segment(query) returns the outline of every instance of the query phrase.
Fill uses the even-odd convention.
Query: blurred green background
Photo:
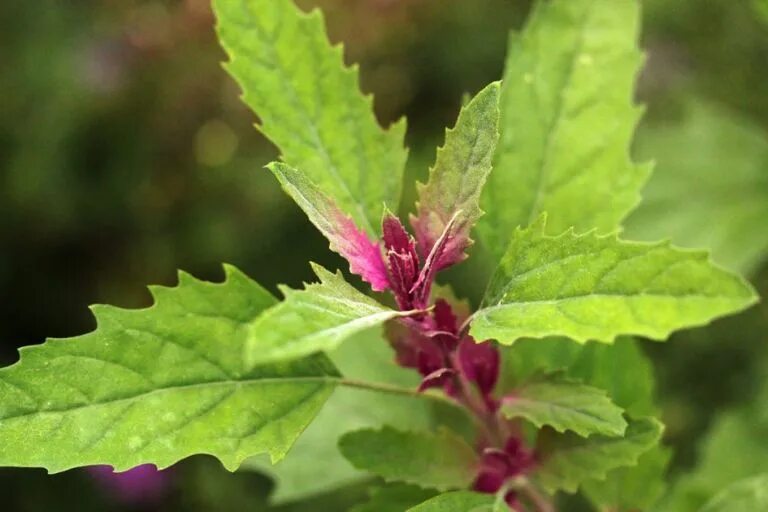
[[[295,285],[310,277],[309,260],[338,265],[327,246],[262,166],[276,157],[276,150],[252,128],[253,117],[239,101],[237,88],[220,66],[224,56],[215,39],[208,0],[1,0],[0,13],[0,364],[14,363],[18,346],[79,334],[94,327],[87,305],[102,302],[135,308],[149,303],[146,283],[174,284],[177,267],[211,280],[222,277],[220,262],[231,262],[268,287],[280,282]],[[628,236],[651,239],[672,236],[680,245],[712,248],[716,261],[746,273],[764,295],[768,294],[768,4],[763,0],[646,0],[642,43],[650,58],[639,80],[638,99],[649,107],[634,149],[639,158],[657,160],[656,174],[646,190],[647,203],[628,221]],[[377,114],[384,124],[407,114],[411,152],[404,205],[413,204],[413,178],[424,176],[445,127],[453,123],[462,95],[500,77],[508,31],[520,27],[530,6],[527,0],[321,0],[300,3],[323,7],[332,39],[345,42],[348,59],[361,64],[363,90],[375,93]],[[768,467],[768,349],[768,306],[764,303],[742,315],[675,336],[670,344],[645,344],[656,364],[668,443],[676,449],[670,477],[682,475],[675,499],[696,503],[696,496]],[[51,477],[38,470],[0,470],[0,509],[12,511],[73,510],[262,510],[269,482],[253,473],[226,474],[215,461],[200,457],[174,467],[164,496],[149,503],[123,503],[88,473],[78,470]],[[748,467],[722,468],[715,445],[730,446],[729,436],[758,440],[746,450],[763,450],[766,462]],[[318,499],[295,510],[340,510],[364,494],[354,487],[339,498]],[[471,266],[453,272],[464,295],[477,296]],[[704,469],[688,475],[689,468],[705,459]]]

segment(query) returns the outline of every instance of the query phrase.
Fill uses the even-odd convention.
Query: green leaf
[[[662,425],[654,419],[648,418],[630,421],[624,437],[592,436],[586,439],[570,434],[553,434],[551,430],[542,432],[537,449],[542,461],[530,475],[548,492],[553,493],[559,489],[573,494],[583,482],[595,479],[604,479],[609,471],[621,467],[635,465],[641,455],[655,446],[662,434]]]
[[[635,239],[650,240],[671,236],[674,243],[687,247],[705,247],[712,250],[713,259],[729,268],[750,273],[768,256],[768,232],[765,228],[765,220],[768,216],[768,133],[748,120],[714,105],[701,102],[690,102],[685,105],[682,119],[676,122],[650,123],[639,133],[638,153],[657,158],[658,167],[645,189],[643,203],[627,220],[627,236]]]
[[[251,323],[246,348],[246,360],[251,366],[264,363],[299,358],[313,353],[332,350],[351,335],[381,324],[391,319],[409,314],[395,311],[384,306],[360,292],[344,281],[340,273],[334,274],[314,264],[314,269],[321,282],[308,285],[302,290],[292,290],[286,287],[280,288],[286,297],[284,301],[266,311]]]
[[[442,494],[423,503],[415,507],[408,509],[407,512],[490,512],[496,499],[491,495],[465,491],[455,491]]]
[[[672,451],[661,446],[656,446],[639,458],[636,466],[619,468],[610,472],[605,480],[591,480],[582,484],[582,491],[599,509],[615,512],[634,512],[642,510],[654,510],[653,507],[665,491],[667,486],[665,476],[666,470]]]
[[[348,512],[402,512],[433,497],[435,492],[430,490],[426,490],[414,485],[395,484],[384,487],[376,488],[371,492],[371,496],[369,501],[354,507]]]
[[[592,232],[578,236],[570,230],[557,237],[545,236],[540,222],[526,230],[516,230],[509,248],[490,283],[483,302],[484,307],[474,314],[471,332],[476,339],[496,339],[503,344],[510,344],[523,337],[565,336],[579,342],[590,340],[612,342],[618,335],[637,335],[663,341],[673,330],[703,325],[715,318],[742,310],[756,302],[754,291],[744,280],[711,264],[704,252],[679,250],[668,243],[645,243],[622,241],[614,235],[600,236]]]
[[[273,466],[264,456],[244,462],[245,467],[265,472],[274,478],[276,488],[270,500],[275,503],[294,501],[360,481],[369,477],[367,473],[356,469],[343,457],[338,448],[337,441],[345,433],[367,427],[380,427],[386,424],[405,429],[427,429],[431,423],[430,409],[425,401],[396,395],[390,395],[352,388],[338,387],[315,419],[300,437],[284,459]],[[419,378],[416,372],[393,365],[392,350],[382,337],[380,328],[366,331],[347,340],[336,350],[328,356],[346,378],[402,386],[413,389],[418,386]]]
[[[650,170],[649,166],[638,166],[629,159],[629,145],[642,110],[632,104],[634,81],[643,59],[637,46],[640,18],[638,0],[553,0],[537,2],[523,32],[510,38],[501,96],[501,136],[494,163],[495,170],[489,178],[481,204],[487,215],[479,222],[478,231],[485,247],[499,258],[503,254],[509,234],[518,226],[528,226],[543,212],[549,213],[549,233],[560,233],[572,226],[582,232],[596,227],[601,232],[611,232],[640,200],[639,192]]]
[[[627,424],[622,415],[623,410],[612,402],[604,390],[585,385],[568,379],[561,374],[548,375],[550,376],[536,378],[515,389],[513,393],[506,395],[502,401],[501,412],[508,418],[523,417],[538,427],[549,426],[559,432],[571,431],[585,437],[595,433],[610,436],[621,436],[625,431]]]
[[[259,118],[259,129],[279,147],[284,161],[291,166],[301,170],[371,235],[376,234],[383,203],[397,208],[400,196],[402,176],[407,154],[403,144],[406,123],[400,122],[388,131],[381,130],[372,111],[371,100],[360,94],[356,68],[345,68],[340,47],[332,47],[326,37],[321,13],[317,11],[307,14],[299,10],[291,0],[271,0],[265,3],[246,0],[215,0],[219,39],[231,59],[226,66],[243,90],[243,99]]]
[[[466,257],[464,251],[472,242],[469,237],[471,229],[482,213],[479,206],[480,193],[492,168],[492,159],[499,136],[499,83],[495,82],[486,87],[461,110],[455,128],[447,131],[444,146],[438,149],[434,167],[430,171],[427,185],[417,184],[418,194],[417,213],[411,220],[422,256],[426,257],[456,214],[452,236],[444,252],[447,256],[446,265],[460,261]]]
[[[321,192],[309,178],[300,172],[283,164],[275,162],[267,166],[279,180],[283,188],[305,212],[309,219],[330,242],[330,249],[344,257],[350,263],[350,271],[361,276],[376,291],[382,291],[388,288],[389,284],[387,269],[383,259],[380,246],[359,229],[349,217],[341,211],[331,199]]]
[[[733,512],[752,512],[768,510],[768,473],[740,481],[728,487],[719,493],[702,508],[700,512],[720,512],[724,511]]]
[[[339,446],[343,455],[358,469],[365,470],[382,477],[387,481],[411,483],[426,487],[442,490],[468,487],[474,478],[478,461],[474,450],[461,438],[445,429],[436,432],[414,432],[398,431],[388,426],[378,430],[366,429],[346,434],[339,441]]]
[[[43,345],[23,348],[19,363],[0,370],[0,465],[46,467],[51,473],[83,465],[108,464],[121,471],[148,462],[164,468],[185,457],[203,453],[215,455],[232,471],[247,457],[267,451],[274,462],[282,458],[334,389],[338,374],[329,360],[322,356],[248,370],[241,359],[249,322],[275,302],[269,293],[235,269],[226,266],[226,282],[219,284],[204,283],[182,273],[178,288],[152,287],[156,305],[144,310],[124,310],[107,306],[94,306],[98,327],[94,332],[75,338],[49,341]]]

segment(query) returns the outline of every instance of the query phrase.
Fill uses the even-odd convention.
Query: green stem
[[[361,389],[378,392],[392,394],[414,398],[427,399],[451,406],[465,411],[464,407],[447,397],[436,394],[421,392],[415,389],[402,387],[383,383],[375,383],[350,379],[342,378],[337,381],[340,385],[351,388]]]

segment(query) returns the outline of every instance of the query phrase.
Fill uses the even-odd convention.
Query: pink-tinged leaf
[[[305,212],[309,219],[330,242],[330,249],[344,257],[349,263],[351,272],[360,276],[376,291],[385,291],[390,285],[381,249],[378,244],[370,239],[365,232],[357,227],[351,218],[338,208],[336,204],[302,173],[284,164],[275,162],[267,166],[277,178],[286,192],[299,206]]]
[[[442,234],[432,247],[432,249],[426,259],[418,278],[408,293],[413,297],[413,303],[416,308],[425,308],[431,292],[431,287],[433,283],[436,273],[441,269],[440,262],[444,261],[444,256],[449,249],[449,245],[454,238],[455,228],[457,220],[460,216],[462,212],[456,212],[446,225]]]
[[[499,376],[499,366],[500,360],[499,353],[495,346],[489,341],[480,343],[476,343],[473,338],[466,336],[460,342],[458,348],[458,358],[459,366],[463,374],[471,381],[475,382],[485,397],[493,391]]]
[[[425,376],[422,381],[418,389],[419,393],[432,388],[443,387],[454,378],[456,374],[455,370],[448,368],[441,368]]]
[[[413,300],[411,290],[419,275],[419,260],[416,250],[416,241],[407,231],[397,217],[387,211],[383,217],[382,226],[383,237],[390,274],[390,285],[401,310],[422,309],[426,308],[426,303],[415,304]]]
[[[437,271],[466,259],[465,250],[471,245],[470,230],[482,213],[479,206],[479,198],[486,180],[492,168],[492,161],[499,136],[499,82],[485,88],[463,108],[459,115],[455,128],[447,130],[444,147],[438,149],[435,166],[431,169],[428,182],[417,187],[419,196],[416,215],[410,217],[422,257],[426,259],[445,231],[449,222],[458,213],[452,235],[438,258],[434,263]]]

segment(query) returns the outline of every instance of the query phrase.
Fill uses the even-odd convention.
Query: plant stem
[[[351,379],[342,378],[337,380],[339,384],[346,387],[366,390],[411,397],[412,398],[428,399],[466,411],[464,407],[457,403],[453,400],[445,396],[431,393],[421,392],[415,389],[402,387],[383,383],[376,383]]]

